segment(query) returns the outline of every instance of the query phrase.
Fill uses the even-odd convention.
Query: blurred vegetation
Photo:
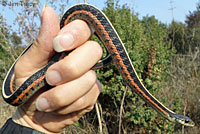
[[[95,71],[98,73],[98,79],[101,81],[103,88],[102,94],[99,96],[98,105],[100,109],[101,120],[103,128],[103,133],[127,133],[139,133],[143,134],[150,133],[189,133],[196,134],[200,132],[200,107],[199,103],[200,91],[200,13],[200,3],[197,4],[197,9],[187,15],[185,23],[172,21],[172,23],[168,25],[161,23],[153,16],[147,16],[140,20],[136,14],[126,5],[120,6],[118,0],[107,0],[105,7],[103,11],[110,20],[118,33],[127,50],[140,79],[151,93],[166,106],[175,112],[189,116],[195,121],[196,126],[192,128],[182,126],[178,124],[170,122],[162,117],[128,88],[124,85],[121,77],[115,65],[111,64],[103,68]],[[1,15],[0,20],[0,86],[1,86],[3,79],[11,64],[24,48],[23,44],[31,41],[37,36],[39,26],[35,23],[33,18],[37,18],[39,15],[39,7],[35,7],[34,11],[27,8],[28,11],[26,15],[18,14],[15,21],[21,26],[18,32],[16,31],[13,32]],[[94,133],[99,132],[99,123],[97,119],[97,115],[95,109],[86,115],[77,123],[67,128],[62,133]],[[13,114],[11,108],[1,100],[1,110],[4,106],[5,110],[0,112],[0,116],[5,120],[0,123],[1,126],[7,118]],[[24,25],[26,17],[32,13],[31,23]],[[61,7],[60,12],[63,13],[64,2],[61,2]],[[50,6],[54,4],[53,0],[49,2]],[[7,109],[10,109],[9,114],[5,114]],[[97,40],[94,36],[92,39]]]

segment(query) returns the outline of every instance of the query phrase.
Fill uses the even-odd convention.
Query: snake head
[[[193,120],[189,118],[189,117],[178,114],[173,114],[172,117],[173,119],[183,125],[192,127],[193,126],[196,124],[192,121]]]

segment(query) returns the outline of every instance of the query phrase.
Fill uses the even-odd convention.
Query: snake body
[[[90,26],[94,28],[96,34],[100,39],[103,43],[107,50],[111,56],[113,61],[116,65],[122,77],[124,82],[130,87],[132,91],[136,93],[147,103],[151,106],[159,113],[163,116],[171,121],[176,121],[184,125],[189,126],[194,126],[194,123],[189,117],[177,114],[167,108],[152,95],[145,87],[140,80],[134,68],[123,44],[120,38],[110,22],[103,12],[95,7],[91,5],[85,4],[78,4],[68,9],[62,18],[60,24],[60,28],[64,27],[67,24],[76,19],[81,19],[87,22]],[[14,70],[15,62],[8,72],[3,84],[2,90],[2,94],[5,101],[10,104],[14,106],[20,105],[24,103],[36,92],[48,83],[45,80],[45,73],[49,66],[50,66],[59,60],[61,56],[68,54],[70,52],[63,52],[61,53],[56,53],[50,62],[45,66],[26,80],[19,88],[15,89],[14,82]],[[104,60],[103,60],[96,64],[96,67],[100,67]],[[30,46],[21,54],[23,54],[32,46]],[[110,58],[108,58],[104,61],[108,62]]]

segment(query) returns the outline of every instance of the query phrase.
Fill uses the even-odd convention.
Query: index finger
[[[55,51],[60,52],[68,50],[71,50],[81,45],[86,42],[93,33],[92,31],[86,22],[82,20],[74,20],[74,21],[70,23],[61,29],[61,30],[58,34],[56,38],[54,38],[53,42],[53,46]]]

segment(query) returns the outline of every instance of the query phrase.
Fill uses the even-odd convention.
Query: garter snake
[[[120,38],[112,25],[108,19],[102,11],[91,5],[87,4],[78,4],[68,9],[62,18],[60,24],[60,28],[64,27],[67,24],[76,19],[81,19],[85,21],[92,27],[95,29],[95,33],[100,39],[103,43],[109,53],[105,58],[101,60],[96,64],[94,68],[100,67],[105,64],[112,60],[116,65],[122,77],[124,82],[130,87],[132,91],[136,93],[147,103],[151,106],[159,113],[163,116],[171,121],[176,121],[184,125],[189,126],[194,126],[194,123],[189,117],[177,114],[167,108],[154,97],[145,87],[139,79],[123,44]],[[10,69],[4,81],[2,89],[2,94],[5,101],[10,104],[14,106],[20,105],[24,103],[36,92],[43,86],[47,85],[47,82],[45,80],[45,73],[49,66],[50,66],[59,60],[61,56],[68,54],[70,52],[64,52],[60,53],[56,53],[50,62],[45,66],[26,80],[19,88],[15,89],[14,82],[14,67],[17,59]],[[24,54],[30,47],[29,47],[21,54]]]

